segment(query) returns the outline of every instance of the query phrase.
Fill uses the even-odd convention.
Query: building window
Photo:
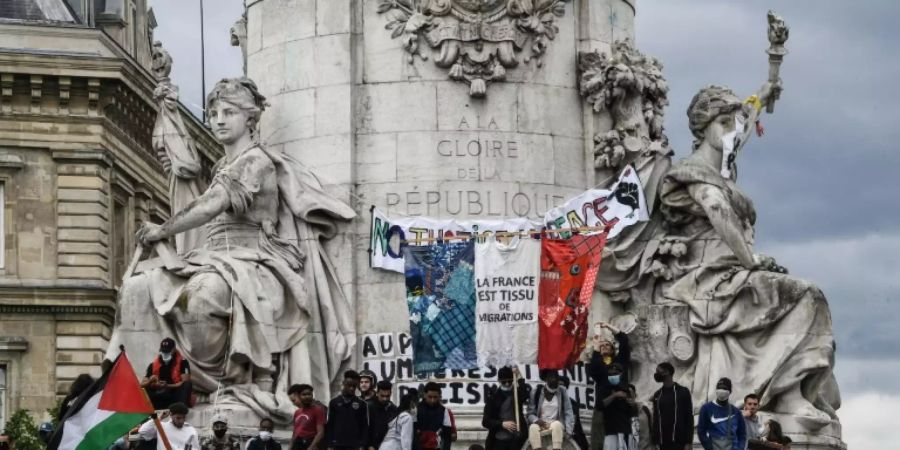
[[[7,417],[7,372],[7,366],[4,364],[0,364],[0,430],[4,430]]]
[[[120,287],[128,262],[127,236],[127,214],[128,212],[126,200],[114,200],[113,219],[113,278],[114,276],[113,286]]]

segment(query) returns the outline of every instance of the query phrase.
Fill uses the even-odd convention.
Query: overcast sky
[[[731,86],[741,96],[752,94],[765,80],[767,72],[766,10],[773,8],[783,15],[792,29],[782,72],[784,91],[773,115],[763,117],[767,135],[748,144],[739,161],[740,185],[753,197],[758,213],[757,250],[771,255],[797,275],[814,280],[822,287],[830,302],[838,346],[837,371],[845,402],[841,414],[849,448],[888,448],[887,416],[880,418],[871,412],[900,409],[900,361],[897,293],[900,288],[900,224],[898,206],[900,151],[895,150],[900,134],[900,59],[897,55],[900,30],[894,23],[900,15],[900,2],[893,0],[842,1],[832,0],[639,0],[636,30],[638,48],[662,60],[671,89],[666,131],[680,158],[689,151],[691,142],[685,111],[692,96],[707,83]],[[200,90],[199,0],[151,0],[159,25],[155,33],[174,57],[173,78],[181,85],[182,100],[199,114]],[[206,0],[207,88],[223,77],[240,75],[240,51],[229,46],[228,31],[243,9],[241,0]]]

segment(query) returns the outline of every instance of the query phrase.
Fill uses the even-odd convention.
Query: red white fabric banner
[[[606,243],[607,233],[603,233],[589,236],[577,235],[565,240],[551,239],[542,239],[541,264],[541,277],[539,289],[539,333],[538,366],[542,369],[564,369],[577,363],[580,355],[585,348],[588,330],[588,319],[597,272],[600,264],[602,251]]]

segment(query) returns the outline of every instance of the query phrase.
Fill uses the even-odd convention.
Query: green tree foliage
[[[14,450],[44,450],[45,446],[39,437],[38,428],[29,414],[27,410],[19,409],[12,416],[6,424],[5,432],[9,437],[13,444]]]

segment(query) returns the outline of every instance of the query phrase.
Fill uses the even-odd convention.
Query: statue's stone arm
[[[778,97],[781,90],[781,86],[780,82],[774,83],[770,82],[766,82],[755,95],[759,100],[760,107],[758,108],[751,104],[749,108],[747,124],[743,133],[741,134],[739,143],[735,151],[740,152],[752,136],[755,129],[752,125],[756,123],[765,108]]]
[[[734,253],[744,267],[751,269],[757,266],[752,247],[744,238],[744,231],[739,218],[720,188],[709,184],[701,183],[695,183],[688,186],[689,193],[696,202],[701,205],[713,227]]]
[[[173,217],[161,225],[145,224],[138,233],[138,239],[145,243],[155,242],[198,227],[207,223],[228,209],[231,205],[229,196],[222,184],[215,184],[199,197],[195,199]]]

